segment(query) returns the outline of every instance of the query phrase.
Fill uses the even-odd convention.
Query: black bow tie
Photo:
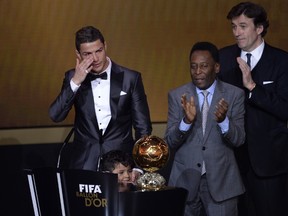
[[[107,80],[107,74],[105,71],[104,73],[98,74],[91,74],[90,79],[91,81],[97,79],[98,78],[102,79]]]

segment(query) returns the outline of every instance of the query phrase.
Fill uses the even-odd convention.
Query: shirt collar
[[[245,60],[246,60],[246,55],[247,53],[251,53],[253,57],[253,59],[254,57],[257,63],[260,59],[262,55],[264,48],[265,45],[264,38],[262,42],[257,48],[256,47],[253,51],[249,52],[248,52],[241,50],[241,58]]]
[[[204,89],[208,91],[210,95],[213,95],[214,93],[217,81],[216,79],[211,86],[207,89]],[[202,94],[203,90],[202,90],[197,87],[196,86],[196,91],[198,95],[201,94]]]
[[[108,62],[108,67],[102,72],[100,73],[106,72],[107,74],[107,80],[110,80],[111,73],[112,63],[110,58],[108,57],[106,57],[106,58]]]

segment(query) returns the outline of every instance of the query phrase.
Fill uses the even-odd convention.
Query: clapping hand
[[[183,110],[184,108],[185,113],[184,122],[188,124],[192,124],[194,122],[196,115],[196,109],[193,96],[190,97],[190,101],[187,101],[186,94],[183,94],[181,97],[181,103]]]
[[[226,117],[226,116],[228,109],[228,104],[224,99],[223,97],[218,103],[216,106],[216,109],[214,113],[215,115],[216,122],[221,123]]]

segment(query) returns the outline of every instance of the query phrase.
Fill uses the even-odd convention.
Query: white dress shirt
[[[247,58],[246,54],[249,53],[251,53],[251,60],[250,64],[251,66],[251,70],[253,70],[253,69],[256,65],[260,59],[263,53],[264,47],[265,46],[264,39],[262,42],[257,48],[250,52],[247,52],[242,50],[241,53],[240,57],[245,61],[247,62]]]

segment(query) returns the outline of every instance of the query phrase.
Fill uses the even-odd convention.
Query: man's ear
[[[105,53],[107,50],[107,45],[106,41],[104,41],[104,45]]]
[[[220,64],[218,63],[216,63],[214,67],[215,67],[215,72],[218,73],[219,73],[220,69]]]
[[[80,54],[78,50],[75,50],[76,55],[79,60],[81,60],[82,59]]]
[[[263,25],[258,25],[257,27],[256,25],[256,30],[258,34],[258,35],[262,34],[262,33],[264,29]]]

